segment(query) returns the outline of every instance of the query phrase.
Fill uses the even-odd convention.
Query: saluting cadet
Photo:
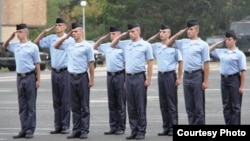
[[[132,139],[136,139],[140,140],[145,138],[147,123],[146,115],[147,95],[147,87],[151,85],[151,81],[153,65],[153,61],[154,57],[153,57],[151,45],[140,37],[141,29],[139,23],[132,23],[128,25],[128,31],[120,35],[113,40],[111,44],[112,47],[117,47],[123,49],[125,56],[125,65],[126,75],[125,86],[127,98],[128,114],[130,127],[131,131],[131,136],[125,137],[129,140]],[[131,40],[126,40],[120,43],[122,44],[117,44],[122,37],[126,37],[128,34]],[[147,63],[147,75],[145,75],[146,68],[145,64]]]
[[[184,95],[186,111],[188,116],[188,123],[191,125],[205,125],[205,90],[208,86],[209,65],[210,61],[209,49],[209,45],[198,36],[200,27],[198,20],[191,20],[187,22],[187,28],[181,30],[172,37],[171,37],[169,42],[173,41],[180,36],[186,31],[188,39],[176,40],[174,46],[180,50],[183,56],[184,72],[183,81]]]
[[[4,42],[3,48],[8,50],[14,53],[15,57],[17,77],[18,105],[19,103],[19,113],[21,125],[21,130],[18,135],[12,137],[15,138],[32,138],[36,128],[36,108],[37,90],[40,86],[40,61],[41,63],[38,46],[30,41],[29,42],[28,36],[29,32],[28,31],[27,25],[23,23],[16,25],[16,32],[13,33],[6,42]],[[19,42],[10,42],[15,36],[16,34]]]
[[[50,132],[52,134],[65,134],[69,133],[70,121],[70,95],[68,87],[68,81],[67,62],[68,60],[66,52],[63,50],[58,50],[54,48],[55,43],[60,39],[66,36],[67,35],[65,31],[67,27],[66,22],[62,19],[57,17],[55,26],[46,29],[38,35],[34,42],[42,48],[49,48],[50,50],[51,62],[52,70],[51,74],[52,92],[53,103],[54,113],[54,128],[56,129]],[[56,32],[56,34],[52,34],[45,37],[44,37],[46,33],[48,33],[53,30],[54,28]],[[73,38],[68,38],[65,42],[73,43],[74,42]]]
[[[160,108],[162,116],[163,124],[163,132],[157,134],[160,136],[167,136],[165,135],[172,136],[173,134],[173,125],[177,125],[178,123],[178,105],[177,90],[177,86],[180,84],[182,77],[183,66],[181,53],[180,53],[179,49],[174,48],[170,47],[167,46],[168,41],[171,34],[171,30],[169,26],[165,24],[162,24],[158,33],[148,39],[147,41],[150,42],[154,40],[160,36],[161,42],[153,43],[152,46],[153,54],[157,61],[158,69],[158,86],[159,94]],[[176,75],[176,67],[178,64],[178,75]]]
[[[93,47],[88,42],[84,40],[83,35],[83,26],[78,23],[73,23],[71,32],[70,32],[64,37],[57,42],[54,47],[61,50],[66,50],[68,57],[68,62],[69,82],[71,97],[71,105],[73,117],[73,130],[71,135],[67,137],[68,139],[77,138],[86,139],[89,132],[90,118],[90,109],[89,105],[90,89],[94,84],[94,56]],[[64,43],[71,35],[74,39],[76,43]],[[90,74],[90,79],[89,77],[88,70]]]
[[[221,91],[223,110],[224,118],[226,125],[240,125],[241,123],[241,112],[242,98],[244,91],[245,80],[247,67],[246,62],[246,57],[244,53],[236,47],[237,37],[234,31],[235,30],[230,30],[226,32],[225,36],[225,40],[223,40],[212,45],[210,48],[211,55],[219,59],[221,63],[220,67],[221,79]],[[225,43],[227,47],[227,49],[216,49],[217,46],[224,43]]]
[[[124,86],[125,78],[124,54],[122,49],[114,48],[111,47],[111,42],[103,43],[102,42],[110,38],[112,40],[121,34],[121,30],[119,26],[111,26],[110,29],[110,33],[102,37],[98,40],[96,42],[94,45],[94,49],[97,49],[105,54],[107,69],[107,80],[108,98],[109,120],[110,130],[106,132],[104,132],[105,135],[109,135],[113,134],[118,135],[124,134],[124,133],[126,126],[126,98]]]

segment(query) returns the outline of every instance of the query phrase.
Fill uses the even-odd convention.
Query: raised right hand
[[[46,33],[52,31],[53,30],[55,26],[53,26],[44,30]]]
[[[10,37],[11,40],[15,37],[16,33],[17,32],[13,32]]]

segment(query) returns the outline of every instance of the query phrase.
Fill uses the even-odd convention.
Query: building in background
[[[16,67],[14,56],[15,55],[11,52],[2,52],[2,43],[9,38],[12,33],[16,31],[16,24],[25,23],[27,24],[29,28],[37,28],[41,26],[45,26],[47,24],[46,9],[46,0],[0,0],[0,69],[3,68],[7,67],[9,71],[15,71]],[[41,70],[45,70],[47,61],[48,59],[48,53],[40,52],[41,61]],[[17,38],[13,39],[17,41]]]
[[[2,42],[6,40],[16,29],[16,24],[22,23],[26,23],[27,24],[29,28],[36,28],[41,26],[45,26],[47,22],[46,11],[46,0],[0,0],[0,42]]]

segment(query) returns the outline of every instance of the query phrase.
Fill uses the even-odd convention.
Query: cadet
[[[113,40],[111,44],[112,47],[117,47],[123,49],[125,56],[125,65],[126,75],[125,86],[127,98],[128,113],[131,132],[131,135],[126,138],[127,140],[134,139],[143,139],[145,138],[147,123],[146,115],[147,95],[147,87],[151,85],[151,81],[153,65],[153,61],[154,57],[153,57],[151,45],[140,37],[141,29],[139,23],[128,24],[128,31],[120,35]],[[117,46],[117,44],[121,38],[125,37],[129,34],[130,40],[126,40]],[[145,75],[146,68],[145,63],[147,63],[147,75]]]
[[[28,36],[29,32],[28,31],[27,25],[23,23],[16,25],[16,32],[13,33],[5,43],[4,41],[3,50],[7,49],[14,53],[15,57],[17,77],[18,105],[19,103],[19,113],[21,125],[21,130],[18,135],[12,137],[15,138],[32,138],[36,128],[36,106],[37,90],[40,86],[40,61],[41,63],[38,46],[30,41],[29,42]],[[13,42],[9,43],[15,36],[16,33],[19,42]]]
[[[171,34],[171,31],[169,26],[164,24],[162,24],[159,32],[146,41],[150,42],[154,40],[160,36],[161,42],[154,43],[152,44],[152,48],[154,56],[157,60],[158,70],[158,86],[159,94],[160,108],[162,116],[163,124],[163,131],[162,133],[158,133],[159,136],[163,136],[167,135],[172,136],[173,134],[173,125],[177,125],[178,123],[178,111],[177,86],[180,85],[180,84],[182,77],[183,66],[181,53],[178,49],[170,47],[167,46],[168,41]],[[178,74],[176,77],[176,67],[178,63]]]
[[[105,135],[115,134],[118,135],[124,134],[124,133],[126,126],[126,97],[124,88],[125,76],[124,55],[123,50],[121,49],[117,49],[110,47],[111,43],[110,42],[101,44],[103,41],[108,39],[109,37],[112,40],[121,34],[121,31],[119,26],[111,26],[110,29],[110,33],[97,40],[94,46],[94,49],[98,49],[101,52],[105,53],[106,58],[107,70],[107,80],[108,98],[109,120],[110,129],[108,132],[104,132]]]
[[[219,59],[221,63],[220,69],[221,77],[221,92],[224,118],[226,125],[240,125],[241,123],[241,112],[242,98],[244,91],[245,80],[247,67],[246,62],[246,57],[244,53],[236,47],[237,37],[234,31],[235,30],[230,30],[226,32],[225,36],[226,36],[225,40],[223,40],[212,45],[210,48],[211,55]],[[227,47],[227,49],[215,49],[218,45],[222,44],[225,43]]]
[[[89,108],[90,89],[94,84],[94,55],[93,48],[88,42],[83,39],[83,26],[77,23],[73,23],[71,32],[70,32],[64,37],[57,42],[54,47],[61,50],[66,50],[68,57],[68,66],[70,89],[71,96],[71,100],[73,119],[73,130],[71,135],[67,137],[68,139],[77,138],[86,139],[89,132],[90,118],[90,106]],[[67,44],[67,39],[72,35],[76,43],[71,43]],[[90,77],[89,79],[88,70],[89,69]]]
[[[57,17],[56,21],[56,25],[43,31],[43,32],[38,35],[34,42],[42,48],[49,48],[50,50],[51,62],[52,70],[51,74],[52,90],[54,114],[54,126],[55,130],[50,132],[52,134],[65,134],[69,133],[70,119],[70,94],[68,88],[68,81],[67,62],[68,60],[66,52],[63,50],[58,50],[54,48],[55,42],[62,38],[66,36],[65,30],[67,29],[66,22],[62,19]],[[54,28],[56,32],[56,34],[52,34],[45,37],[44,38],[45,34],[53,30]],[[72,43],[75,41],[71,38],[69,38],[66,42]]]
[[[183,85],[184,91],[184,95],[186,110],[188,117],[188,123],[191,125],[205,125],[205,90],[208,86],[209,64],[210,60],[209,49],[209,45],[198,36],[200,27],[198,20],[191,20],[187,22],[187,28],[181,30],[176,34],[170,38],[170,43],[180,36],[187,30],[188,39],[183,39],[175,41],[175,45],[181,52],[183,57],[184,67]]]

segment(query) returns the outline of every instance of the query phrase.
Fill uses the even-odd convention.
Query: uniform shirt
[[[39,44],[41,48],[48,48],[50,49],[51,63],[52,68],[59,69],[67,67],[67,53],[63,50],[59,50],[54,48],[55,43],[63,37],[59,37],[55,34],[52,34],[43,38],[39,41]],[[71,44],[69,43],[74,43],[74,39],[71,37],[70,37],[64,41],[63,44],[64,45]],[[67,35],[65,34],[62,36],[64,37]]]
[[[145,65],[147,60],[148,61],[154,59],[151,46],[150,44],[142,39],[138,40],[140,41],[134,42],[132,40],[128,40],[120,41],[120,45],[119,43],[117,47],[123,49],[123,50],[125,54],[125,64],[126,72],[129,73],[135,73],[139,72],[146,71]]]
[[[34,70],[35,70],[35,64],[40,63],[41,61],[39,53],[39,50],[37,45],[29,41],[30,42],[25,43],[15,42],[10,43],[7,48],[9,51],[13,52],[15,56],[16,70],[17,73],[25,73],[30,72]]]
[[[107,71],[110,72],[115,72],[119,71],[124,70],[124,54],[122,49],[114,48],[113,48],[109,45],[112,43],[103,43],[105,44],[101,44],[98,48],[99,51],[104,53],[105,55],[107,67]]]
[[[164,44],[160,43],[154,43],[153,42],[152,47],[153,54],[157,61],[158,69],[159,71],[164,72],[171,71],[175,70],[177,65],[178,61],[182,61],[182,56],[179,50],[179,49],[174,48],[170,47],[168,47]]]
[[[180,49],[181,52],[183,57],[184,66],[184,70],[187,71],[192,71],[200,69],[202,69],[204,61],[205,62],[210,61],[209,48],[209,47],[208,43],[207,43],[199,38],[200,39],[195,40],[185,39],[177,40],[175,43],[175,47],[179,49]]]
[[[246,70],[247,68],[246,61],[246,57],[244,53],[237,48],[238,49],[233,50],[223,49],[216,49],[211,52],[211,55],[219,59],[221,64],[220,67],[220,73],[225,75],[229,75],[234,74],[243,70]]]
[[[66,50],[68,57],[68,69],[69,73],[82,73],[87,71],[89,67],[89,65],[88,63],[95,60],[94,57],[94,53],[92,45],[86,41],[82,41],[81,43],[74,43],[76,42],[69,44],[71,45],[63,44],[59,47],[61,48],[59,49]]]

